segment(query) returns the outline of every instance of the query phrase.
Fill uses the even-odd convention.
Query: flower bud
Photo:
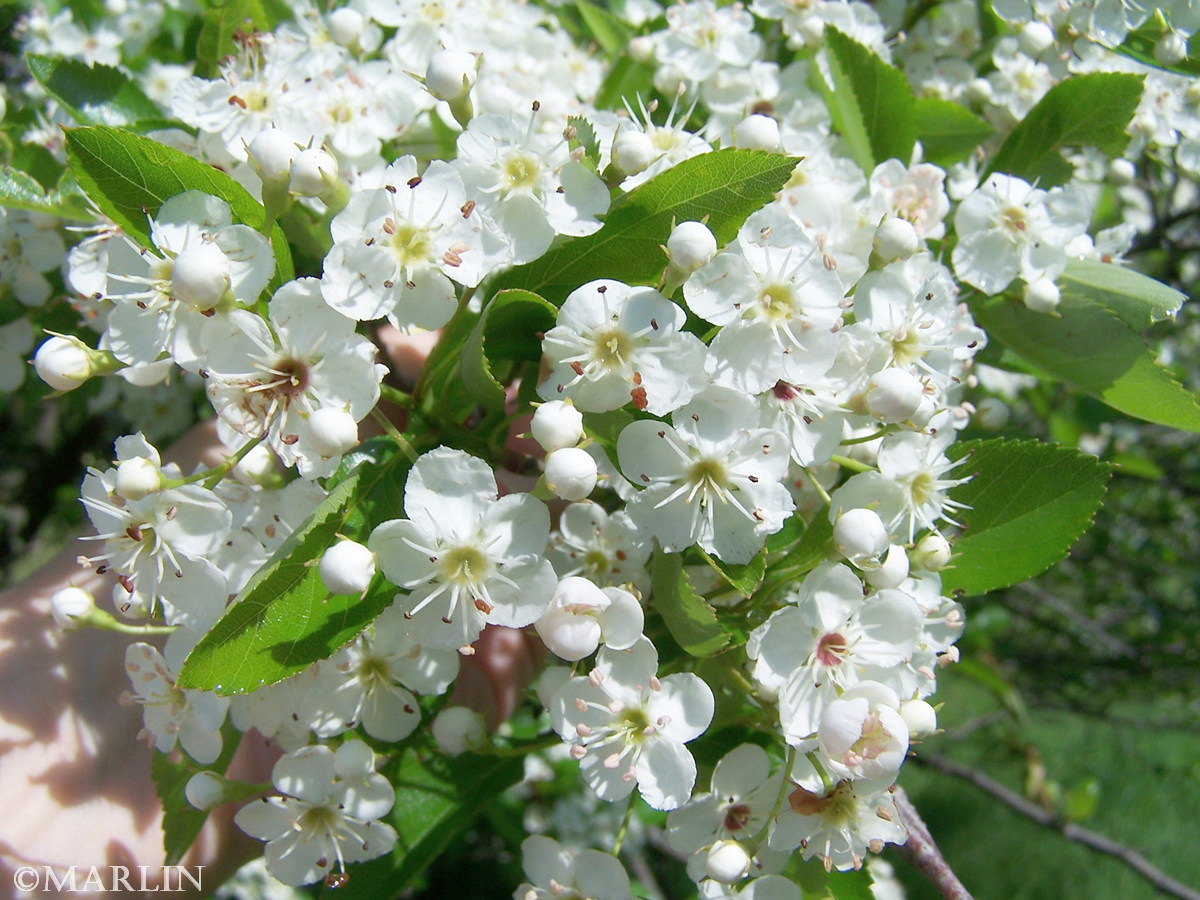
[[[888,532],[878,514],[872,510],[864,508],[855,508],[843,512],[835,523],[833,533],[835,546],[849,561],[856,563],[865,560],[878,558],[889,546],[890,540]]]
[[[1188,46],[1186,38],[1176,31],[1170,31],[1160,38],[1153,48],[1153,54],[1156,61],[1164,66],[1174,66],[1188,57]]]
[[[59,391],[71,391],[102,370],[99,357],[104,355],[90,348],[77,338],[55,335],[41,344],[34,357],[34,366],[40,378],[51,387]]]
[[[889,217],[882,222],[876,231],[873,244],[873,252],[883,264],[908,259],[919,249],[919,240],[916,232],[911,223],[904,219],[896,217]]]
[[[619,131],[614,141],[612,151],[612,162],[616,168],[627,175],[634,175],[643,171],[658,158],[658,154],[649,136],[643,132],[630,128]]]
[[[266,444],[258,444],[247,452],[235,466],[232,473],[237,481],[246,485],[262,485],[274,477],[276,470],[275,456]]]
[[[482,746],[486,739],[486,730],[483,718],[478,712],[462,706],[448,706],[441,711],[432,722],[431,728],[435,742],[441,751],[452,756],[456,756],[466,751],[476,749]]]
[[[934,733],[937,729],[937,719],[936,710],[927,702],[918,698],[900,703],[899,714],[906,724],[912,737],[923,737]]]
[[[994,91],[990,82],[984,78],[975,78],[968,82],[965,91],[965,97],[970,104],[977,107],[985,105],[991,101],[994,95]]]
[[[892,367],[876,372],[869,381],[866,396],[866,400],[869,411],[876,418],[887,424],[892,424],[906,421],[920,408],[924,393],[924,385],[912,374],[904,370]]]
[[[751,858],[739,842],[729,840],[716,841],[709,849],[705,861],[705,872],[711,879],[724,884],[734,884],[746,877],[750,867]]]
[[[185,795],[189,804],[196,809],[203,811],[209,810],[225,802],[227,798],[227,780],[215,772],[207,771],[200,771],[191,777],[185,787]]]
[[[1047,314],[1054,313],[1061,299],[1060,291],[1053,280],[1046,278],[1041,278],[1025,286],[1023,297],[1025,305],[1032,311]]]
[[[644,65],[649,65],[653,63],[656,53],[654,42],[648,35],[638,35],[628,42],[627,51],[631,59],[635,62]]]
[[[587,657],[597,649],[602,636],[602,630],[597,614],[608,607],[611,601],[603,591],[587,579],[579,576],[569,576],[560,581],[548,610],[534,625],[536,632],[552,653],[562,659],[573,662]]]
[[[477,80],[478,59],[472,54],[462,50],[444,49],[435,53],[430,60],[425,77],[425,86],[433,96],[441,100],[450,101],[460,98],[467,93]]]
[[[697,221],[685,221],[677,224],[673,229],[667,241],[667,250],[671,263],[686,274],[693,272],[711,261],[717,251],[717,243],[715,237],[706,225]]]
[[[989,430],[998,430],[1004,427],[1009,418],[1009,407],[1004,401],[996,397],[985,397],[977,403],[974,420],[979,427]]]
[[[376,562],[374,555],[365,545],[349,540],[342,540],[327,549],[321,559],[319,566],[319,574],[327,589],[334,595],[360,595],[365,592],[375,574]]]
[[[913,568],[933,572],[942,570],[949,563],[951,556],[951,544],[940,534],[932,533],[927,535],[918,542],[912,553],[911,564]]]
[[[863,576],[866,582],[876,589],[889,589],[898,587],[908,577],[910,564],[908,556],[903,547],[896,545],[891,545],[882,564],[874,567],[864,567]]]
[[[330,37],[334,42],[343,47],[352,48],[358,44],[365,26],[365,20],[362,14],[356,10],[349,7],[343,7],[331,11],[327,19],[327,26]]]
[[[739,148],[772,151],[779,151],[781,147],[781,137],[778,122],[772,117],[760,114],[754,114],[745,118],[734,127],[733,132],[734,146]]]
[[[1137,176],[1137,170],[1133,162],[1124,158],[1117,158],[1110,161],[1107,170],[1107,177],[1110,183],[1118,187],[1129,185],[1134,182]]]
[[[530,430],[533,437],[548,453],[562,448],[573,447],[583,438],[583,417],[571,401],[556,401],[548,401],[537,407],[533,414],[530,425]]]
[[[194,310],[205,311],[215,308],[230,290],[231,280],[231,268],[229,258],[211,241],[204,241],[182,251],[175,259],[171,271],[171,290],[175,299]]]
[[[163,484],[163,478],[159,467],[151,460],[145,457],[132,457],[119,463],[116,471],[115,488],[117,495],[127,500],[136,501],[160,490]]]
[[[339,168],[336,159],[324,149],[314,147],[302,150],[293,161],[290,172],[290,188],[293,193],[306,197],[320,197],[339,184]]]
[[[267,128],[260,132],[247,147],[247,155],[251,164],[265,184],[281,184],[286,187],[289,182],[291,169],[293,161],[300,151],[295,141],[284,131],[274,128]]]
[[[1020,49],[1029,56],[1037,57],[1052,47],[1055,42],[1055,36],[1053,31],[1046,23],[1039,21],[1029,21],[1021,28],[1018,38]]]
[[[309,440],[313,447],[322,457],[329,458],[340,456],[357,446],[359,442],[358,424],[348,412],[343,409],[335,407],[320,407],[312,413],[307,422]]]
[[[95,609],[94,597],[87,591],[79,587],[71,586],[55,592],[50,599],[52,617],[58,626],[64,630],[70,630],[82,624]]]
[[[584,449],[568,447],[553,451],[546,459],[545,468],[545,484],[556,496],[569,501],[577,501],[585,499],[595,487],[598,476],[598,470],[596,462]]]

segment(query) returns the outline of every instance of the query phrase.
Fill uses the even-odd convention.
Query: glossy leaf
[[[1015,175],[1045,188],[1062,184],[1070,178],[1073,167],[1060,155],[1063,148],[1094,147],[1111,154],[1120,152],[1128,140],[1126,129],[1140,100],[1143,87],[1143,76],[1121,73],[1093,73],[1072,77],[1051,88],[1005,140],[985,173],[1000,172]]]
[[[1066,556],[1069,549],[1088,527],[1102,500],[1112,466],[1070,448],[1033,441],[996,439],[953,445],[948,454],[963,461],[955,473],[973,478],[950,491],[951,498],[968,506],[955,517],[966,526],[961,536],[953,540],[953,565],[942,572],[944,591],[974,595],[1015,584],[1041,573]]]
[[[92,217],[87,210],[82,197],[78,194],[65,194],[59,191],[47,192],[38,181],[28,174],[10,166],[0,166],[0,206],[15,208],[81,221],[90,221]]]
[[[83,190],[102,211],[143,247],[152,248],[148,221],[168,198],[189,190],[199,190],[221,198],[229,204],[235,220],[258,230],[262,228],[265,216],[263,208],[243,187],[226,174],[175,149],[146,138],[113,128],[96,126],[68,130],[66,136],[69,165]],[[271,240],[277,266],[272,289],[291,279],[294,274],[287,242],[279,225],[274,225]]]
[[[553,327],[557,311],[555,307],[536,294],[518,289],[499,292],[484,308],[462,350],[460,370],[463,381],[475,397],[490,409],[499,410],[503,408],[505,396],[504,385],[494,375],[495,364],[501,360],[518,361],[537,361],[541,355],[541,343],[536,335]]]
[[[576,0],[575,5],[588,31],[607,56],[614,59],[626,53],[632,33],[625,23],[606,8],[586,0]]]
[[[1032,312],[1022,304],[1002,297],[994,298],[973,309],[977,322],[994,338],[1047,374],[1067,382],[1124,413],[1143,420],[1193,432],[1200,432],[1200,409],[1194,396],[1176,381],[1171,372],[1156,362],[1155,354],[1117,313],[1075,290],[1064,290],[1057,317]]]
[[[743,564],[732,564],[724,562],[701,550],[705,560],[720,576],[729,585],[744,596],[751,596],[762,582],[766,569],[767,550],[765,547],[748,562]]]
[[[652,560],[651,571],[653,591],[652,604],[662,617],[672,637],[690,655],[700,657],[710,656],[729,645],[731,637],[721,626],[713,609],[695,590],[683,569],[681,555],[656,551]]]
[[[408,469],[407,459],[386,439],[374,439],[345,460],[335,487],[300,528],[292,533],[266,564],[254,575],[228,611],[190,653],[177,679],[181,686],[211,690],[223,695],[246,693],[296,674],[317,660],[326,658],[352,639],[392,603],[397,590],[378,575],[363,598],[329,594],[314,563],[340,535],[364,542],[375,524],[403,515],[403,488]]]
[[[1091,261],[1072,260],[1058,280],[1061,292],[1086,297],[1104,306],[1114,313],[1133,330],[1140,331],[1157,322],[1173,317],[1186,299],[1184,294],[1154,279],[1122,266]]]
[[[30,53],[26,58],[31,75],[82,125],[135,126],[141,122],[150,122],[157,126],[165,125],[166,117],[158,104],[145,95],[139,86],[118,69],[100,64],[89,66],[78,60],[54,59]]]
[[[521,288],[539,294],[558,306],[571,290],[597,278],[613,278],[629,284],[657,284],[667,263],[660,245],[665,245],[674,221],[699,220],[708,215],[708,225],[721,244],[729,242],[747,217],[774,197],[790,176],[798,160],[760,151],[724,149],[685,160],[632,191],[609,212],[604,225],[596,234],[563,241],[537,260],[499,276],[497,288]]]
[[[921,142],[926,160],[944,167],[967,159],[980,145],[994,134],[995,130],[985,121],[958,103],[933,97],[922,97],[915,100],[914,113],[917,137]]]

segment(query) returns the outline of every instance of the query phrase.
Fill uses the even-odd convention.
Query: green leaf
[[[134,126],[141,122],[151,122],[157,127],[165,123],[164,113],[158,105],[144,94],[140,87],[118,69],[99,64],[89,66],[77,60],[56,59],[30,54],[26,58],[31,74],[81,125]]]
[[[713,609],[695,590],[683,569],[681,554],[667,554],[658,549],[654,555],[651,568],[653,605],[662,617],[672,637],[690,655],[700,657],[710,656],[727,646],[732,638],[721,626]]]
[[[484,308],[463,348],[460,363],[461,377],[468,388],[481,403],[493,410],[503,410],[506,389],[494,375],[495,363],[500,360],[538,361],[541,355],[541,341],[536,335],[553,327],[557,309],[535,293],[519,290],[507,290],[499,292]]]
[[[415,746],[410,743],[383,771],[395,787],[396,801],[388,821],[397,830],[398,840],[392,855],[351,868],[349,882],[337,889],[322,887],[318,896],[341,900],[378,900],[399,895],[472,821],[488,802],[523,778],[524,766],[522,757],[484,756],[468,753],[452,758],[442,755],[433,746]]]
[[[219,5],[212,6],[204,12],[203,21],[196,45],[196,60],[203,75],[214,75],[220,62],[235,51],[234,37],[238,32],[271,31],[274,24],[259,0],[230,0]]]
[[[595,107],[602,110],[623,109],[624,99],[650,95],[654,91],[652,79],[653,73],[647,66],[635,62],[629,55],[618,56],[603,81],[596,97]]]
[[[985,141],[996,132],[987,122],[957,103],[933,97],[922,97],[915,101],[914,113],[917,135],[922,144],[925,159],[943,167],[965,160]]]
[[[229,204],[235,221],[261,231],[265,217],[263,207],[239,184],[226,174],[179,151],[144,137],[107,127],[96,126],[67,130],[66,137],[69,166],[78,179],[81,188],[102,211],[143,247],[153,249],[148,222],[168,198],[189,190],[199,190],[221,198]],[[277,223],[270,238],[277,264],[272,289],[295,277],[286,239]]]
[[[497,287],[525,289],[539,294],[559,306],[569,292],[596,278],[613,278],[629,284],[657,284],[667,262],[663,250],[674,221],[699,220],[708,215],[708,225],[721,245],[731,240],[747,217],[772,199],[789,178],[798,160],[760,151],[725,149],[687,159],[632,191],[610,211],[602,228],[593,235],[571,239],[553,247],[538,260],[500,275]]]
[[[719,574],[724,581],[744,596],[751,596],[762,582],[766,569],[767,548],[765,547],[748,562],[743,564],[732,564],[724,562],[703,551],[701,553],[710,566]]]
[[[622,56],[626,53],[632,33],[627,25],[605,8],[584,0],[576,0],[575,4],[588,31],[609,58],[614,59]]]
[[[829,556],[833,534],[833,526],[829,516],[829,508],[827,504],[814,514],[796,547],[787,554],[779,563],[779,567],[794,577],[798,577],[812,570]]]
[[[1200,75],[1200,53],[1197,48],[1195,34],[1188,42],[1188,56],[1178,63],[1166,67],[1154,57],[1154,47],[1163,33],[1163,28],[1155,17],[1151,17],[1141,26],[1128,34],[1124,42],[1113,50],[1152,68],[1168,71],[1187,76]]]
[[[600,157],[599,143],[593,125],[585,116],[568,116],[568,126],[574,129],[574,135],[568,142],[569,149],[573,151],[582,150],[584,155],[583,160],[589,164],[591,168],[598,169]]]
[[[1171,372],[1157,363],[1154,352],[1117,314],[1084,294],[1065,290],[1058,308],[1059,316],[1050,316],[1030,311],[1023,304],[1001,297],[993,298],[973,309],[977,321],[991,336],[1046,373],[1067,382],[1129,416],[1187,431],[1200,432],[1200,410],[1193,395],[1176,381]]]
[[[166,865],[176,865],[191,847],[207,820],[208,812],[196,809],[186,799],[186,785],[193,775],[201,771],[210,771],[222,774],[226,772],[243,735],[230,726],[221,730],[224,742],[220,756],[212,764],[200,765],[181,753],[177,760],[173,754],[154,752],[151,761],[151,776],[164,812],[162,825]],[[249,785],[245,796],[249,796],[258,790]]]
[[[985,173],[1004,172],[1038,183],[1043,188],[1059,185],[1070,179],[1073,169],[1060,153],[1063,148],[1095,147],[1109,154],[1120,153],[1129,139],[1125,131],[1139,103],[1143,88],[1143,76],[1120,73],[1092,73],[1066,79],[1048,91],[1004,142]]]
[[[77,194],[67,194],[57,191],[47,193],[39,182],[28,174],[10,166],[2,166],[0,170],[0,206],[15,208],[81,221],[91,221],[93,217],[87,210],[82,197]]]
[[[950,491],[950,499],[968,506],[956,515],[966,529],[953,543],[953,566],[942,571],[943,590],[974,595],[1018,583],[1039,574],[1060,560],[1088,527],[1102,500],[1112,466],[1070,448],[1034,441],[996,440],[967,442],[950,447],[950,458],[964,460],[956,472],[973,478]]]
[[[328,594],[315,563],[340,534],[363,543],[375,525],[402,514],[404,481],[408,470],[407,460],[388,439],[375,439],[348,457],[339,473],[345,473],[327,497],[251,579],[230,608],[188,655],[177,680],[180,686],[214,691],[223,695],[245,693],[294,675],[315,661],[327,658],[357,635],[393,601],[397,590],[378,575],[364,598]]]
[[[895,157],[908,164],[917,135],[914,93],[904,73],[885,62],[867,48],[831,26],[826,26],[825,35],[831,84],[823,84],[825,96],[835,127],[846,140],[851,156],[869,176],[877,163]]]
[[[1164,319],[1173,318],[1186,299],[1184,294],[1154,279],[1122,266],[1091,261],[1072,260],[1058,280],[1061,292],[1086,297],[1108,308],[1132,329],[1139,332]]]
[[[828,873],[826,887],[832,900],[874,900],[874,895],[871,888],[874,882],[866,867],[858,870],[838,871],[832,871]]]

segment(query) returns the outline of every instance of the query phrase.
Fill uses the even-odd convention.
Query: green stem
[[[796,749],[789,744],[785,761],[779,790],[775,799],[772,810],[762,828],[749,843],[747,849],[753,857],[766,839],[771,825],[778,817],[792,785],[790,778],[791,771],[794,764]]]
[[[810,751],[805,755],[821,779],[824,790],[827,792],[834,786],[832,780],[821,763],[816,751]]]
[[[552,734],[535,741],[509,747],[498,747],[494,746],[476,751],[481,755],[500,757],[512,757],[525,756],[529,754],[549,749],[562,743],[562,739],[557,734]]]
[[[406,410],[411,410],[413,402],[412,396],[396,388],[386,384],[380,384],[381,398],[393,405]]]
[[[835,454],[831,458],[834,462],[843,467],[859,473],[865,472],[874,471],[873,467],[865,463],[846,456]]]
[[[264,435],[247,443],[234,454],[212,470],[204,481],[204,487],[208,490],[213,490],[225,476],[229,474],[246,455],[264,439]]]
[[[376,406],[371,411],[372,416],[399,447],[409,460],[415,462],[417,458],[417,453],[410,443],[396,427]]]
[[[750,696],[757,696],[756,691],[752,683],[747,679],[738,666],[728,659],[724,654],[720,658],[726,670],[733,680]]]
[[[802,466],[802,470],[812,486],[822,498],[826,504],[831,504],[831,497],[808,468]]]
[[[631,793],[628,798],[627,805],[620,827],[615,838],[613,848],[611,853],[614,857],[618,856],[629,828],[634,808],[634,795]]]

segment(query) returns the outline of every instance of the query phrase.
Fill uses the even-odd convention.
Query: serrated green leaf
[[[575,5],[588,31],[609,58],[618,58],[626,53],[632,33],[627,25],[607,9],[585,0],[576,0]]]
[[[795,577],[800,577],[828,558],[832,546],[833,526],[829,516],[829,508],[827,504],[814,514],[799,542],[778,564],[781,570],[785,571]]]
[[[452,758],[440,754],[435,747],[408,745],[382,770],[395,787],[396,799],[388,822],[397,830],[398,841],[392,855],[350,868],[350,880],[340,888],[321,887],[318,896],[339,900],[376,900],[398,896],[472,821],[488,802],[522,779],[525,766],[521,757],[482,756],[468,753]]]
[[[196,809],[187,800],[185,791],[187,783],[199,771],[212,771],[222,775],[226,772],[243,735],[231,727],[221,729],[224,742],[220,756],[211,764],[201,765],[182,755],[176,760],[169,754],[154,752],[151,761],[151,777],[164,812],[162,825],[165,856],[164,864],[169,866],[178,864],[199,835],[208,817],[208,812]],[[245,796],[254,792],[252,787]]]
[[[1092,73],[1069,78],[1052,87],[1005,140],[985,173],[1003,172],[1036,182],[1043,188],[1059,185],[1071,178],[1073,167],[1060,155],[1063,148],[1096,147],[1107,153],[1118,153],[1128,141],[1126,129],[1142,96],[1143,76],[1121,73]]]
[[[541,357],[541,342],[536,335],[553,327],[557,311],[555,307],[536,294],[521,290],[508,290],[497,293],[483,310],[463,348],[460,363],[460,374],[467,387],[478,400],[491,410],[503,410],[505,396],[504,386],[494,375],[494,363],[500,360],[516,360],[535,361]]]
[[[1081,295],[1108,308],[1132,329],[1139,332],[1155,323],[1174,316],[1186,299],[1184,294],[1154,279],[1119,265],[1083,260],[1072,260],[1058,280],[1061,292]]]
[[[82,189],[102,211],[143,247],[153,250],[147,217],[153,217],[167,199],[188,190],[199,190],[221,198],[229,204],[235,221],[261,231],[265,217],[263,207],[239,184],[226,174],[183,153],[147,138],[109,127],[94,126],[67,130],[66,135],[68,162]],[[292,279],[294,275],[288,243],[277,223],[270,238],[277,265],[271,290]]]
[[[669,554],[656,550],[651,565],[652,587],[652,604],[662,617],[672,637],[690,655],[700,657],[710,656],[729,645],[731,638],[721,626],[713,609],[694,589],[682,567],[681,554]]]
[[[574,135],[568,142],[569,149],[573,151],[581,150],[584,154],[583,159],[594,169],[598,168],[600,156],[599,142],[593,124],[584,116],[568,116],[568,126],[574,129]]]
[[[1128,34],[1122,44],[1114,48],[1115,52],[1137,61],[1149,67],[1187,76],[1200,75],[1200,55],[1197,51],[1195,35],[1188,42],[1188,54],[1185,59],[1172,65],[1165,66],[1155,58],[1154,49],[1163,32],[1163,28],[1155,17],[1150,17],[1143,25]]]
[[[766,569],[767,548],[765,547],[748,562],[743,564],[731,564],[720,560],[701,550],[705,560],[720,576],[728,584],[744,596],[751,596],[762,582]]]
[[[1033,441],[996,439],[961,443],[950,447],[950,458],[964,460],[956,472],[973,479],[950,490],[951,499],[967,506],[955,516],[965,527],[962,535],[953,541],[953,566],[942,571],[943,590],[975,595],[1028,580],[1061,560],[1090,524],[1102,500],[1112,466],[1070,448]]]
[[[904,73],[885,62],[868,49],[832,26],[826,26],[825,41],[831,84],[825,84],[825,98],[836,128],[846,141],[851,155],[865,173],[870,174],[878,163],[890,158],[896,158],[907,164],[911,157],[917,134],[914,93]]]
[[[773,198],[790,176],[798,160],[760,151],[724,149],[685,160],[632,191],[609,213],[602,228],[596,234],[564,241],[535,261],[500,275],[497,287],[525,289],[539,294],[558,306],[572,290],[597,278],[613,278],[633,285],[657,283],[668,261],[661,248],[669,237],[673,221],[699,220],[708,215],[708,225],[721,245],[731,240],[747,217]]]
[[[874,895],[872,889],[873,880],[868,870],[864,868],[859,870],[837,871],[830,871],[827,876],[826,888],[830,897],[834,900],[874,900]]]
[[[100,64],[89,66],[78,60],[55,59],[31,54],[26,59],[30,73],[81,125],[135,126],[140,122],[150,121],[160,125],[165,119],[162,109],[142,91],[140,87],[118,69]]]
[[[914,113],[917,139],[921,141],[925,159],[943,167],[965,160],[985,141],[996,132],[987,122],[957,103],[933,97],[922,97],[915,100]]]
[[[316,661],[328,657],[358,634],[393,601],[397,590],[378,575],[363,598],[329,594],[315,564],[339,534],[364,543],[374,525],[402,514],[404,481],[410,464],[387,439],[376,439],[353,453],[341,470],[345,475],[301,527],[295,531],[252,578],[229,609],[189,654],[177,678],[180,686],[214,691],[223,695],[245,693],[294,675]]]
[[[21,209],[81,221],[90,221],[93,217],[87,212],[82,196],[75,194],[64,194],[58,191],[46,192],[38,181],[28,174],[10,166],[2,166],[0,170],[0,206]]]
[[[1082,294],[1066,291],[1058,307],[1059,316],[1049,316],[1030,311],[1023,304],[1001,297],[993,298],[974,309],[976,320],[988,334],[1046,373],[1067,382],[1120,411],[1133,417],[1187,431],[1200,432],[1200,410],[1193,395],[1176,381],[1171,372],[1157,363],[1154,352],[1117,314]]]

